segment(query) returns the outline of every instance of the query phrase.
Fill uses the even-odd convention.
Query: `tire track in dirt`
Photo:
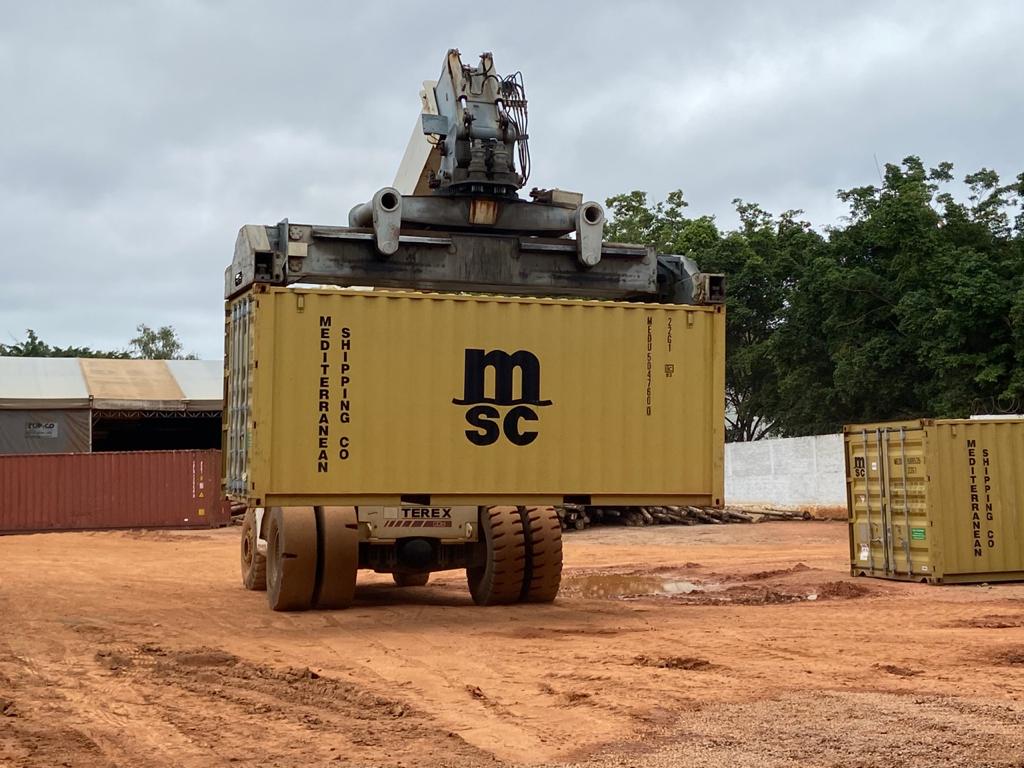
[[[416,631],[416,624],[407,620],[408,605],[376,615],[372,630],[347,628],[346,642],[360,648],[357,658],[361,677],[373,677],[413,695],[434,713],[437,724],[499,760],[531,763],[540,757],[564,752],[565,746],[559,737],[567,722],[584,728],[600,729],[584,712],[565,712],[563,702],[553,701],[540,687],[526,685],[545,676],[546,665],[537,665],[531,643],[510,641],[499,655],[477,654],[459,648],[456,637]],[[489,611],[495,624],[515,627],[523,617],[542,611],[550,618],[564,612],[557,608],[512,607]],[[481,608],[453,609],[476,617],[482,617]],[[396,642],[393,646],[388,633],[380,630],[393,622]],[[336,647],[335,640],[323,639],[324,646]],[[561,709],[561,723],[555,714]]]
[[[35,665],[34,674],[19,674],[22,684],[12,684],[7,673],[3,678],[17,700],[34,702],[30,707],[20,707],[0,739],[0,765],[49,766],[65,764],[75,766],[129,765],[143,767],[198,766],[234,762],[297,766],[326,763],[345,765],[400,765],[416,756],[431,765],[488,765],[493,761],[455,735],[439,729],[426,715],[402,700],[380,696],[357,685],[319,675],[311,670],[253,664],[216,648],[167,649],[153,644],[130,646],[112,644],[59,665]],[[63,675],[67,663],[88,667],[83,675]],[[42,689],[54,694],[49,704],[40,704]]]
[[[603,748],[610,757],[591,766],[842,766],[848,768],[1008,765],[1024,727],[1015,719],[1024,699],[1023,586],[944,588],[848,579],[845,525],[782,523],[769,526],[723,526],[696,538],[693,529],[589,531],[567,543],[567,588],[554,606],[485,610],[471,606],[462,574],[442,574],[426,588],[399,590],[378,575],[362,574],[357,603],[351,610],[280,614],[267,610],[265,596],[242,590],[237,574],[237,530],[152,538],[109,534],[53,534],[3,539],[0,580],[0,766],[168,766],[259,765],[489,766],[582,759]],[[580,585],[623,575],[660,585],[679,576],[715,597],[731,586],[778,590],[800,601],[700,605],[677,597],[589,597]]]

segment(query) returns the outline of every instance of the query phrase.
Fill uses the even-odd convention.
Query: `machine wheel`
[[[523,517],[517,507],[499,506],[485,509],[481,515],[481,524],[486,552],[486,561],[484,565],[467,568],[467,579],[473,600],[478,605],[510,604],[520,600],[523,589],[527,553]]]
[[[266,590],[266,555],[258,552],[255,509],[249,508],[244,515],[241,534],[241,565],[242,581],[245,588],[249,590],[260,591]]]
[[[428,582],[430,576],[430,572],[411,573],[409,572],[396,572],[392,574],[395,584],[400,587],[418,587],[425,586]]]
[[[317,571],[317,535],[316,516],[313,507],[296,507],[286,508],[274,507],[265,512],[267,516],[267,585],[268,601],[272,609],[278,611],[304,610],[310,608],[313,602]]]
[[[359,557],[359,540],[356,507],[315,507],[319,556],[316,580],[318,587],[314,595],[314,603],[321,608],[344,608],[349,606],[354,598]]]
[[[556,509],[551,507],[520,508],[521,514],[525,516],[525,522],[529,552],[528,562],[529,568],[524,581],[521,599],[526,602],[552,602],[559,591],[562,567],[562,548],[561,527]]]

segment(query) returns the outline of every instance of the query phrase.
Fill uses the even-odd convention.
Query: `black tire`
[[[526,567],[526,540],[524,534],[523,517],[517,507],[500,506],[487,508],[481,512],[481,525],[486,555],[485,565],[467,568],[467,581],[474,602],[479,605],[494,605],[515,603],[521,599]]]
[[[354,600],[359,557],[359,540],[356,507],[316,507],[315,511],[320,561],[318,565],[317,584],[314,601],[318,608],[347,608]]]
[[[263,591],[267,589],[266,578],[266,555],[258,551],[256,531],[256,515],[254,509],[248,508],[244,515],[241,534],[241,570],[243,586],[248,590]]]
[[[529,570],[523,587],[522,598],[524,602],[545,603],[554,602],[560,587],[563,558],[561,525],[555,507],[530,507],[520,508],[526,519],[528,545],[530,549],[528,560]]]
[[[400,587],[421,587],[427,585],[430,577],[430,572],[421,572],[417,573],[403,572],[396,572],[392,574],[395,584]]]
[[[312,507],[296,507],[286,508],[274,507],[264,513],[270,517],[267,523],[267,590],[269,606],[276,611],[306,610],[312,606],[316,586],[317,564],[317,539],[316,516]]]

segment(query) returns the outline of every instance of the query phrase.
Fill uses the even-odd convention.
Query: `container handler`
[[[424,83],[421,115],[394,183],[350,210],[347,227],[282,223],[241,228],[225,278],[226,316],[224,443],[224,491],[231,500],[247,504],[240,545],[243,586],[267,592],[271,609],[343,608],[353,602],[358,568],[391,574],[398,586],[422,586],[434,571],[465,569],[472,599],[480,605],[554,601],[560,586],[563,553],[556,505],[722,504],[724,425],[724,286],[722,276],[702,273],[688,257],[657,255],[650,247],[604,242],[604,208],[574,192],[533,189],[529,201],[518,197],[530,174],[527,100],[521,74],[500,77],[488,52],[471,68],[451,49],[438,81]],[[556,399],[540,392],[540,361],[547,370],[563,361],[568,369],[555,375]],[[578,402],[569,417],[556,415],[569,397]]]

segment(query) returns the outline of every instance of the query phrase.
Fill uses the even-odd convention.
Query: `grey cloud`
[[[734,196],[760,202],[772,211],[802,207],[817,225],[831,224],[843,212],[834,190],[875,181],[875,154],[881,163],[920,153],[928,163],[951,159],[962,173],[987,165],[1009,175],[1023,171],[1017,136],[1022,120],[1020,39],[1024,39],[1024,8],[1015,3],[672,3],[523,3],[497,11],[409,2],[363,7],[341,3],[159,2],[144,4],[55,3],[17,5],[0,30],[0,87],[6,98],[0,125],[0,219],[5,245],[0,276],[0,335],[6,339],[30,326],[53,343],[124,347],[138,322],[176,325],[188,347],[209,358],[221,355],[222,276],[239,225],[291,220],[341,224],[349,207],[391,181],[416,116],[420,81],[437,76],[445,49],[458,46],[468,58],[493,49],[500,71],[523,70],[530,102],[535,185],[580,189],[592,200],[635,188],[658,197],[681,186],[696,213],[711,213],[730,226]]]

